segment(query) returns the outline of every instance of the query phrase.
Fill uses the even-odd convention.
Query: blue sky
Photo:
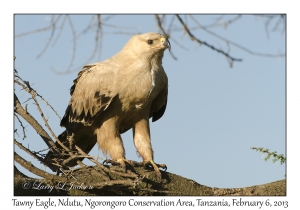
[[[174,60],[166,50],[163,65],[169,79],[169,93],[167,110],[160,120],[150,125],[155,162],[164,163],[168,166],[168,171],[193,180],[203,185],[222,188],[243,187],[262,184],[282,179],[286,173],[285,165],[273,164],[271,160],[265,163],[261,154],[250,149],[250,147],[264,147],[281,154],[286,155],[286,109],[285,105],[286,69],[286,59],[255,56],[234,47],[230,45],[230,55],[237,58],[242,58],[243,62],[235,62],[231,68],[224,56],[204,46],[191,41],[186,34],[179,31],[173,36],[185,49],[170,40],[176,60]],[[80,69],[69,74],[58,74],[54,71],[64,72],[68,68],[73,50],[70,28],[67,24],[54,46],[50,45],[49,49],[39,58],[36,57],[43,49],[50,35],[48,31],[15,38],[15,67],[22,79],[30,81],[33,86],[58,112],[62,117],[70,99],[69,90]],[[285,33],[275,32],[266,33],[264,22],[259,18],[247,15],[226,28],[222,27],[209,28],[214,32],[255,52],[270,54],[285,54]],[[112,56],[120,50],[131,36],[124,32],[137,33],[142,33],[151,31],[160,32],[152,15],[118,15],[108,19],[107,24],[119,26],[123,28],[114,28],[104,25],[104,31],[100,57],[96,56],[90,63],[101,61]],[[40,28],[46,26],[51,19],[51,15],[16,15],[15,20],[15,35]],[[76,56],[73,67],[82,66],[89,57],[94,48],[94,36],[90,33],[83,33],[77,43]],[[22,141],[22,133],[15,120],[16,127],[20,136],[16,138],[35,152],[47,147],[33,129],[27,127],[27,138]],[[127,159],[140,161],[133,144],[132,131],[129,131],[122,136],[126,151]],[[227,45],[223,42],[201,30],[194,30],[194,35],[216,47],[228,51]],[[45,115],[50,116],[49,122],[56,134],[60,134],[64,129],[59,126],[59,120],[48,107],[43,106]],[[80,32],[89,21],[91,16],[78,15],[69,17],[73,20],[75,32]],[[216,20],[216,16],[208,15],[196,16],[201,24],[208,25]],[[28,111],[41,120],[37,113],[33,103],[28,101]],[[105,158],[96,145],[90,154]],[[16,86],[16,91],[21,101],[26,101],[27,97]],[[235,16],[225,16],[224,20],[230,19]],[[35,160],[29,158],[32,162],[38,164]],[[116,34],[112,32],[122,32],[122,34]],[[16,148],[17,152],[23,153]]]

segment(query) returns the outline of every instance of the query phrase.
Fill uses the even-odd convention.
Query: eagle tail
[[[45,156],[44,160],[48,166],[53,172],[57,172],[60,173],[60,168],[61,168],[65,169],[69,167],[73,167],[77,165],[77,160],[81,161],[85,158],[79,158],[72,160],[65,164],[61,164],[66,160],[70,157],[70,156],[67,151],[64,150],[58,142],[55,142],[55,147],[56,145],[57,150],[50,148],[49,152]],[[97,142],[95,134],[91,136],[87,136],[76,138],[74,140],[74,144],[87,154],[89,153],[96,143]],[[58,138],[64,145],[65,146],[70,149],[70,147],[68,139],[68,133],[69,132],[65,131],[58,136]],[[77,151],[73,146],[74,149],[73,153],[76,155]]]

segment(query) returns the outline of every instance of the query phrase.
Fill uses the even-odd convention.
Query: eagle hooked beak
[[[171,50],[171,46],[169,40],[167,38],[163,37],[162,39],[161,37],[161,43],[164,47],[169,49],[169,52]]]

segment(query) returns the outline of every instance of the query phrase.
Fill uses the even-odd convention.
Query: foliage
[[[260,152],[264,155],[263,156],[266,154],[268,155],[264,158],[266,162],[267,161],[272,157],[273,157],[273,163],[277,162],[278,161],[282,164],[286,163],[286,156],[285,158],[283,154],[279,154],[279,156],[276,151],[270,152],[269,149],[265,149],[260,147],[256,148],[257,147],[251,147],[252,150],[255,150]]]

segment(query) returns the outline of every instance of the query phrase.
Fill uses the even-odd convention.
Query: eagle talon
[[[157,168],[162,168],[165,172],[167,170],[167,166],[164,164],[155,164],[159,167]]]
[[[116,165],[120,165],[120,163],[116,161],[109,159],[107,159],[103,161],[103,164],[107,164]]]
[[[155,171],[157,175],[161,177],[161,173],[159,169],[160,168],[164,170],[165,171],[167,170],[167,166],[164,164],[158,164],[153,161],[154,160],[150,160],[148,161],[144,161],[139,164],[142,166],[144,166],[145,169],[153,168],[154,172]]]
[[[116,161],[116,160],[107,159],[103,161],[103,164],[108,164],[110,163],[111,165],[120,166],[122,169],[123,167],[123,169],[126,174],[127,169],[126,165],[131,165],[129,166],[136,167],[141,165],[138,162],[130,160],[125,159],[121,159]]]

